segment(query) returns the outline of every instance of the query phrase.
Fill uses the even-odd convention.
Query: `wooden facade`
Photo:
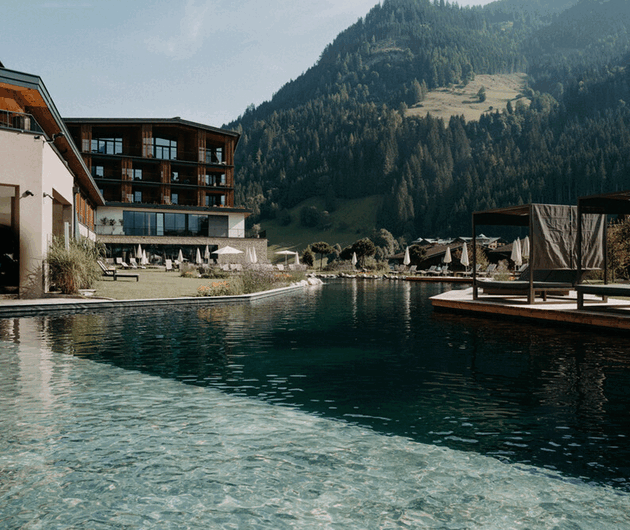
[[[90,119],[73,118],[64,120],[76,144],[80,149],[85,162],[108,204],[135,205],[178,206],[203,209],[234,208],[234,152],[241,136],[237,133],[175,118],[169,119]]]

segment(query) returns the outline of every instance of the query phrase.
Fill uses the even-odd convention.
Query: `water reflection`
[[[422,442],[440,444],[521,462],[527,462],[627,488],[630,426],[628,399],[630,384],[629,353],[624,338],[482,319],[434,314],[428,299],[443,286],[405,282],[372,282],[344,280],[320,288],[254,303],[200,308],[76,314],[0,322],[0,338],[22,344],[33,336],[53,351],[85,356],[94,360],[253,398],[371,427],[382,433],[404,435]],[[37,367],[43,373],[32,385],[45,387],[46,366]]]

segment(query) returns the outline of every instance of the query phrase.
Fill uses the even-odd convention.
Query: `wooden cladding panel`
[[[152,125],[142,125],[142,158],[153,158],[153,136]]]

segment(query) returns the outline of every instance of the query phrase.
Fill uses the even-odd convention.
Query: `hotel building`
[[[99,207],[95,227],[99,241],[105,243],[111,256],[122,256],[132,253],[139,243],[157,260],[160,256],[175,257],[181,248],[190,260],[198,247],[208,246],[211,252],[227,244],[243,251],[252,246],[259,256],[266,256],[266,239],[246,238],[245,220],[251,211],[234,206],[234,152],[240,137],[238,133],[177,118],[166,119],[132,119],[66,118],[65,122],[75,143],[79,148],[84,161],[106,202],[105,206]]]

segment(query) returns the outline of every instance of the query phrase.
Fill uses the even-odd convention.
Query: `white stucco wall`
[[[72,189],[74,180],[72,174],[58,156],[42,137],[38,139],[31,134],[0,130],[0,183],[19,186],[18,196],[29,190],[33,195],[19,199],[18,211],[20,246],[20,295],[24,297],[35,297],[41,295],[44,287],[42,279],[43,261],[53,233],[53,200],[43,196],[44,192],[59,199],[69,205],[73,203]]]
[[[245,215],[237,213],[230,213],[229,216],[228,226],[229,230],[229,237],[238,237],[242,238],[245,237]]]

